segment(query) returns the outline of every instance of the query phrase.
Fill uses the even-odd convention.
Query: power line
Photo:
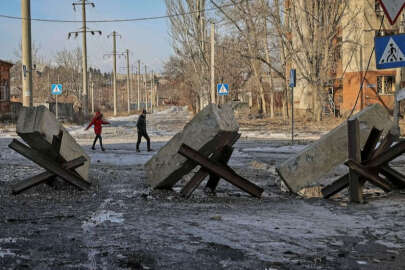
[[[120,19],[114,19],[94,20],[87,20],[87,23],[101,23],[124,22],[131,22],[142,21],[162,19],[189,15],[202,12],[208,12],[236,5],[232,3],[233,4],[228,4],[216,7],[186,12],[168,15],[157,16],[147,17],[136,18]],[[47,22],[58,23],[82,23],[82,21],[76,20],[69,20],[51,19],[35,18],[31,18],[31,21]],[[0,14],[0,18],[12,19],[19,20],[25,20],[25,18],[14,16]]]

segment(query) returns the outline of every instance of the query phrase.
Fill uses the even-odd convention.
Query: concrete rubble
[[[145,164],[145,168],[147,175],[147,184],[154,188],[170,188],[193,168],[196,165],[177,153],[183,143],[205,155],[212,153],[217,145],[216,141],[221,134],[228,133],[238,133],[239,126],[236,120],[231,106],[227,105],[220,107],[214,104],[210,104],[197,114],[190,122],[186,124],[182,132],[177,134],[155,155]]]
[[[296,155],[290,158],[277,167],[277,171],[280,176],[291,192],[298,193],[305,188],[321,184],[324,176],[336,167],[344,162],[348,157],[348,151],[347,122],[345,122],[321,137],[319,140],[309,145]],[[360,122],[360,142],[362,148],[373,126],[385,132],[389,131],[394,125],[390,118],[390,116],[385,108],[378,104],[374,104],[366,108],[352,117],[358,118]]]
[[[58,136],[61,130],[63,133],[59,155],[60,154],[67,162],[81,156],[84,156],[87,160],[84,165],[76,169],[76,171],[84,180],[89,181],[88,174],[90,163],[90,157],[86,154],[82,148],[56,118],[54,114],[49,111],[45,106],[40,106],[31,108],[25,107],[21,109],[17,123],[16,130],[18,135],[32,148],[46,154],[51,159],[55,159],[58,157],[58,153],[54,149],[52,145],[53,136]]]

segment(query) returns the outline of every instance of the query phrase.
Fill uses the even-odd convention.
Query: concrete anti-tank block
[[[86,154],[82,148],[75,140],[65,129],[52,113],[44,106],[39,106],[37,107],[23,107],[21,110],[18,118],[16,130],[18,135],[32,148],[40,151],[52,159],[56,159],[57,155],[52,146],[53,136],[58,136],[61,130],[63,132],[62,141],[61,143],[60,154],[65,160],[70,161],[83,155],[87,160],[84,165],[76,169],[77,173],[88,182],[88,172],[90,164],[90,157]]]
[[[194,167],[192,162],[188,162],[186,158],[177,153],[183,143],[203,153],[210,153],[215,146],[213,142],[216,137],[223,132],[237,133],[239,126],[236,120],[231,105],[222,106],[221,108],[214,104],[210,104],[201,111],[184,127],[183,131],[177,134],[155,155],[145,164],[145,168],[147,175],[147,183],[153,188],[170,188]]]
[[[345,122],[324,135],[317,141],[309,145],[302,150],[295,156],[282,163],[276,170],[284,182],[292,192],[297,193],[302,189],[307,187],[321,184],[323,176],[345,161],[348,157],[347,121]],[[386,133],[392,128],[394,124],[391,120],[387,110],[377,103],[366,108],[352,117],[359,119],[360,125],[360,139],[361,147],[363,147],[373,126],[378,129],[382,130]]]

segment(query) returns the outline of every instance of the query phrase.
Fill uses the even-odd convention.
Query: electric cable
[[[124,22],[132,22],[163,19],[169,18],[189,15],[202,12],[208,12],[217,10],[220,8],[224,8],[233,6],[237,5],[232,3],[233,4],[228,4],[217,7],[208,8],[175,14],[156,16],[136,18],[120,19],[114,19],[92,20],[87,20],[86,23],[103,23]],[[71,20],[53,19],[35,18],[31,18],[31,21],[45,22],[58,23],[82,23],[82,20]],[[26,18],[15,16],[0,14],[0,18],[12,19],[19,20],[25,20]],[[249,0],[247,1],[253,1]]]
[[[371,59],[375,51],[375,45],[374,45],[368,61],[367,67],[364,75],[361,82],[360,88],[357,95],[355,103],[351,111],[351,112],[347,118],[348,119],[351,117],[357,105],[360,94],[363,90],[363,86],[367,73],[368,72],[371,61]],[[378,32],[378,34],[380,34],[383,24],[385,16],[383,16],[381,22]]]

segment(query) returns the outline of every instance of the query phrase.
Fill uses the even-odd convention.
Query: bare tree
[[[344,16],[352,16],[353,18],[358,14],[353,10],[349,10],[349,0],[302,0],[292,1],[288,0],[286,3],[286,20],[288,25],[289,31],[279,30],[284,45],[290,57],[291,64],[297,68],[297,72],[305,87],[307,87],[312,97],[313,118],[318,121],[321,119],[322,107],[326,101],[326,93],[324,90],[331,78],[330,74],[333,68],[333,66],[337,64],[335,55],[340,55],[342,42],[348,42],[339,38],[343,30],[350,25],[348,20],[346,25],[342,23]]]
[[[64,49],[56,53],[55,60],[58,66],[57,69],[57,77],[60,82],[65,82],[67,83],[66,87],[68,94],[72,94],[76,97],[78,101],[82,100],[81,95],[82,91],[81,90],[81,69],[82,53],[80,48],[76,48],[71,50]]]
[[[200,106],[209,102],[208,87],[208,74],[207,47],[205,43],[206,31],[206,24],[204,8],[205,8],[205,0],[165,0],[167,8],[168,15],[191,13],[190,15],[184,16],[176,16],[170,17],[171,28],[170,29],[170,33],[172,40],[172,45],[177,56],[182,59],[186,65],[191,64],[193,71],[185,79],[191,88],[190,90],[194,92],[194,96],[199,100]]]

